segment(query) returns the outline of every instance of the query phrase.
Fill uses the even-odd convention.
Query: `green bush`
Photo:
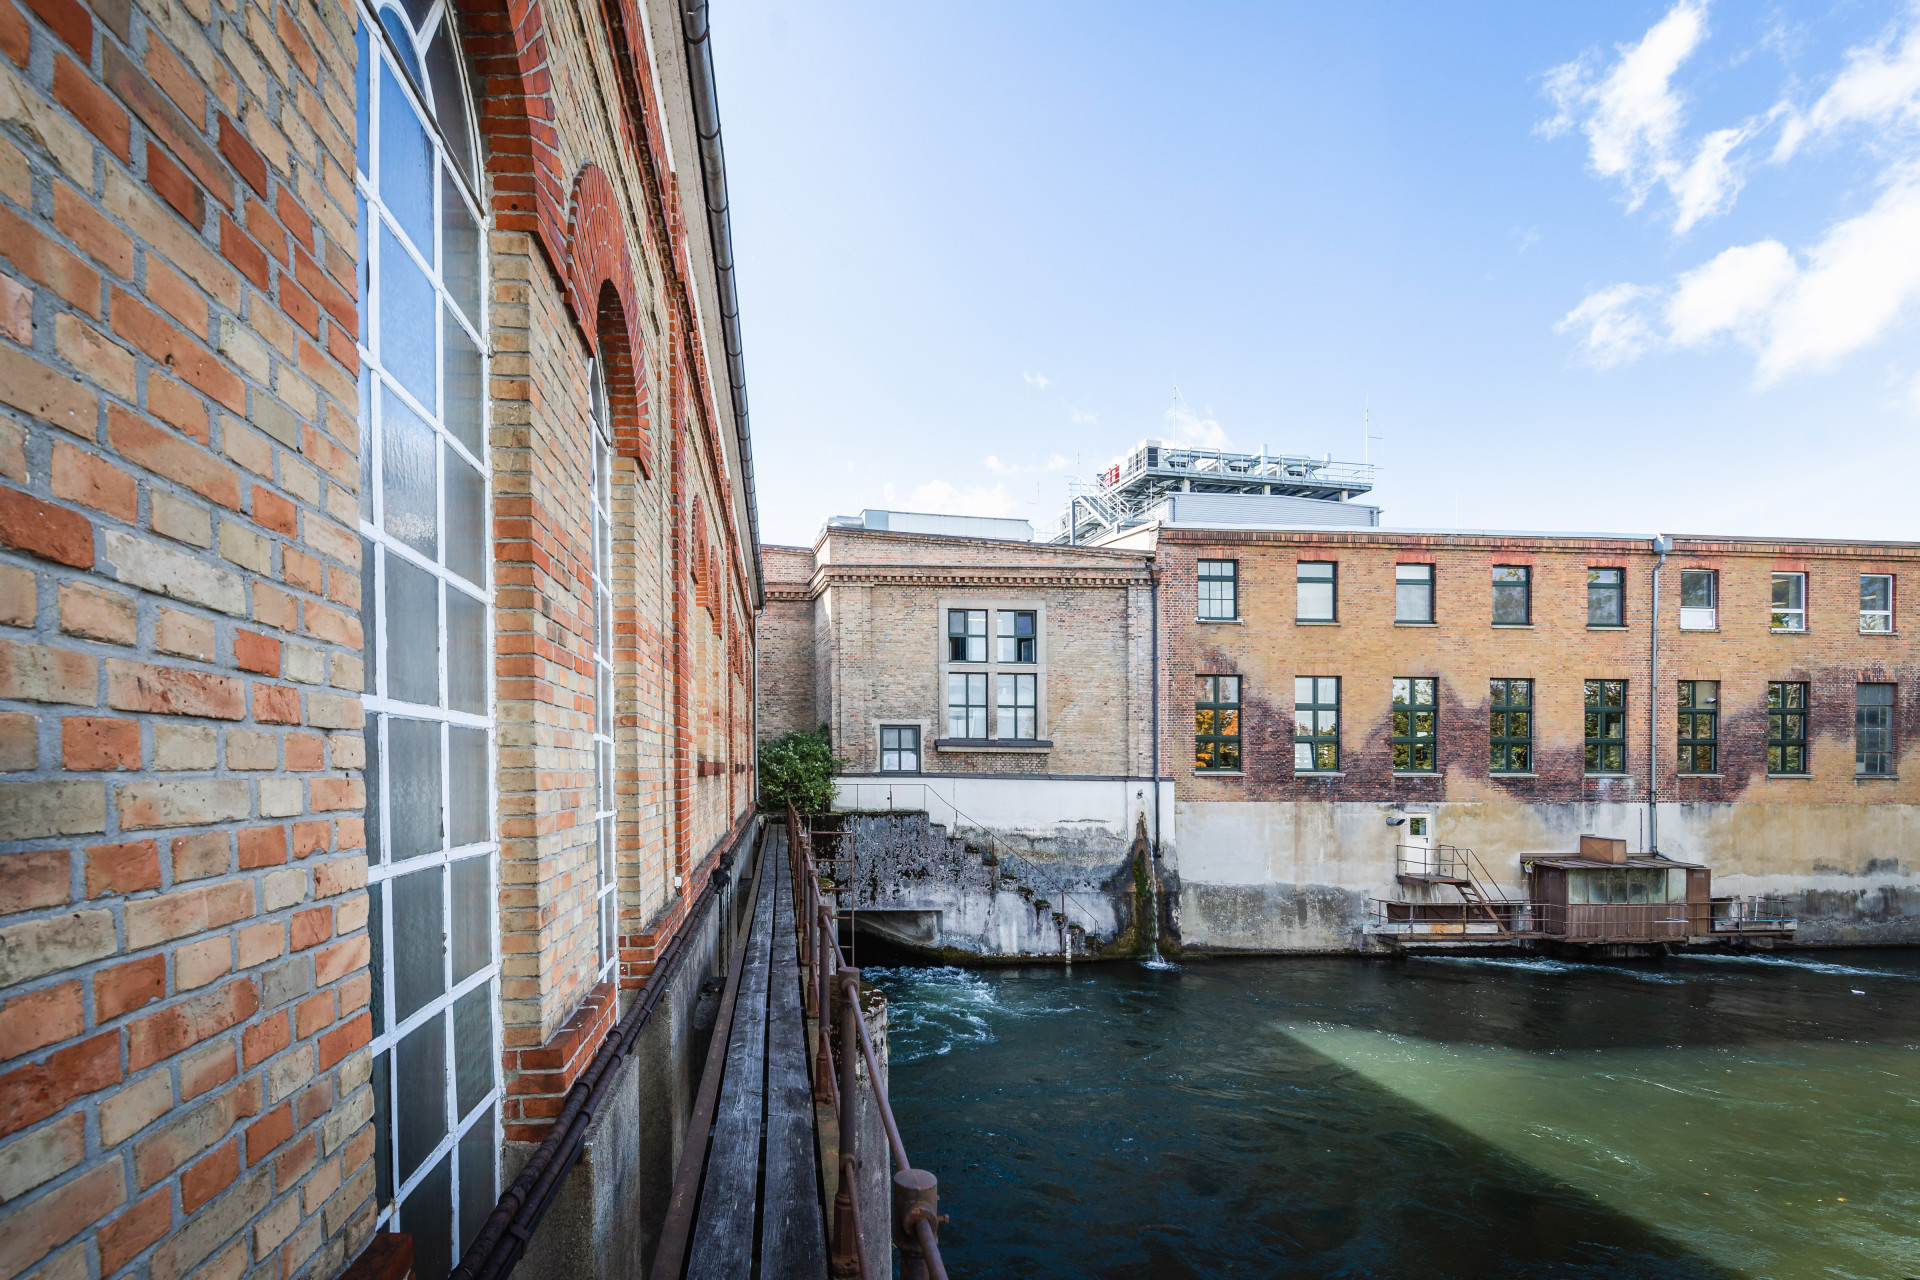
[[[848,763],[833,756],[828,731],[823,725],[820,730],[790,732],[764,745],[759,752],[760,789],[763,803],[774,810],[782,810],[789,799],[802,814],[825,812],[830,808],[833,797],[832,775]]]

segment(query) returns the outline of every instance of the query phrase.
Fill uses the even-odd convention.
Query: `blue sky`
[[[809,544],[826,516],[873,506],[1056,518],[1069,476],[1088,475],[1147,436],[1360,459],[1370,404],[1378,501],[1389,525],[1920,538],[1920,0],[1825,4],[1404,5],[850,4],[827,0],[728,0],[713,12],[764,537]]]

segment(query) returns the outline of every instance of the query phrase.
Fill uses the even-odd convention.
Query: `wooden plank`
[[[777,874],[770,974],[767,1044],[766,1116],[760,1276],[824,1278],[827,1272],[824,1207],[817,1174],[813,1105],[804,1027],[793,893],[790,875]]]
[[[750,928],[742,932],[733,943],[724,992],[699,1085],[651,1274],[669,1280],[678,1280],[682,1274],[694,1220],[725,1063],[745,959],[752,933]],[[761,856],[763,860],[783,852],[783,828],[763,828]],[[749,918],[756,910],[764,876],[755,871],[740,881],[747,886]]]
[[[752,1275],[757,1222],[761,1137],[764,1113],[768,979],[776,866],[784,864],[784,854],[769,848],[762,860],[760,881],[733,1024],[687,1272],[688,1280],[735,1280]]]

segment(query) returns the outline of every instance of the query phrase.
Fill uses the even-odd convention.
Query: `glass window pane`
[[[370,953],[369,965],[371,985],[370,1009],[373,1035],[378,1038],[386,1032],[385,976],[386,972],[385,941],[387,934],[384,912],[386,881],[374,880],[368,884],[369,898],[368,936]],[[367,823],[370,832],[373,825],[371,818]],[[375,787],[368,787],[370,793]]]
[[[485,604],[450,584],[446,590],[448,654],[449,705],[456,710],[478,715],[486,715],[486,613]]]
[[[447,530],[446,565],[476,585],[484,581],[484,561],[487,545],[487,530],[484,483],[479,472],[459,457],[451,448],[446,448],[444,457],[446,486],[445,502]]]
[[[489,838],[488,816],[491,810],[487,774],[487,734],[482,729],[451,726],[448,732],[452,845],[456,847],[482,842]]]
[[[1322,677],[1317,679],[1318,689],[1318,702],[1324,704],[1334,704],[1338,702],[1338,678]]]
[[[395,79],[389,65],[381,64],[381,142],[379,195],[409,237],[430,262],[434,256],[433,211],[435,180],[432,149],[427,133]]]
[[[1702,570],[1683,570],[1681,576],[1681,607],[1686,608],[1714,608],[1714,572]]]
[[[388,807],[391,815],[391,860],[398,861],[442,848],[440,730],[438,723],[389,717]]]
[[[433,575],[395,554],[384,554],[386,621],[385,650],[388,698],[431,706],[439,705],[439,645],[438,582]]]
[[[451,863],[453,979],[457,984],[490,962],[492,910],[490,857],[484,854],[459,860]]]
[[[1295,704],[1311,704],[1315,700],[1313,695],[1314,685],[1313,677],[1295,677]]]
[[[480,353],[472,340],[450,311],[443,309],[442,316],[445,350],[445,375],[446,405],[443,419],[449,432],[477,458],[485,460],[483,435],[484,391]]]
[[[490,1106],[459,1139],[458,1148],[460,1175],[459,1200],[460,1222],[460,1249],[463,1254],[491,1213],[498,1197],[494,1109]]]
[[[395,1003],[396,1020],[403,1021],[446,990],[444,967],[443,868],[434,865],[393,879]],[[402,1091],[402,1099],[409,1102],[418,1096]]]
[[[412,1236],[414,1249],[413,1280],[445,1280],[453,1268],[452,1247],[451,1163],[454,1154],[449,1150],[410,1194],[401,1209],[400,1230]],[[403,1112],[402,1123],[404,1136],[406,1119]]]
[[[463,1117],[473,1110],[493,1088],[493,1032],[491,1014],[491,994],[488,984],[482,983],[454,1002],[456,1114]]]
[[[357,168],[361,174],[370,173],[371,123],[372,97],[369,84],[369,72],[372,62],[369,40],[369,27],[364,23],[358,23],[356,33],[357,59],[355,68]],[[363,205],[361,222],[364,228],[365,219]],[[362,244],[362,262],[364,257],[364,238]]]
[[[431,86],[434,112],[449,153],[449,158],[461,172],[471,176],[473,172],[472,141],[468,117],[461,89],[461,76],[447,21],[442,20],[427,50],[426,68]]]
[[[375,1055],[372,1064],[372,1087],[374,1095],[375,1127],[376,1201],[382,1206],[389,1204],[393,1196],[391,1137],[392,1131],[391,1068],[391,1053],[382,1052]]]
[[[380,330],[379,356],[382,365],[431,412],[437,410],[435,333],[438,309],[433,286],[384,223],[381,230],[379,318]]]
[[[435,464],[438,451],[433,429],[389,390],[381,396],[382,416],[381,445],[383,476],[383,525],[387,533],[433,560],[438,560],[438,510]]]
[[[366,764],[363,772],[366,782],[365,829],[369,861],[376,864],[386,861],[386,848],[382,830],[382,802],[384,791],[380,749],[382,716],[372,716],[367,719],[364,737],[366,757]],[[369,627],[368,634],[374,634]]]

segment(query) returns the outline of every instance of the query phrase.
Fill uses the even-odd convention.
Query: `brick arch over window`
[[[542,0],[457,0],[483,139],[493,225],[501,229],[534,233],[557,270],[564,264],[565,188],[561,171]]]
[[[652,476],[651,447],[643,344],[638,340],[634,323],[638,315],[635,278],[617,198],[610,180],[596,164],[583,165],[574,182],[567,231],[564,283],[568,304],[589,347],[604,363],[616,453],[637,460],[644,475]]]

